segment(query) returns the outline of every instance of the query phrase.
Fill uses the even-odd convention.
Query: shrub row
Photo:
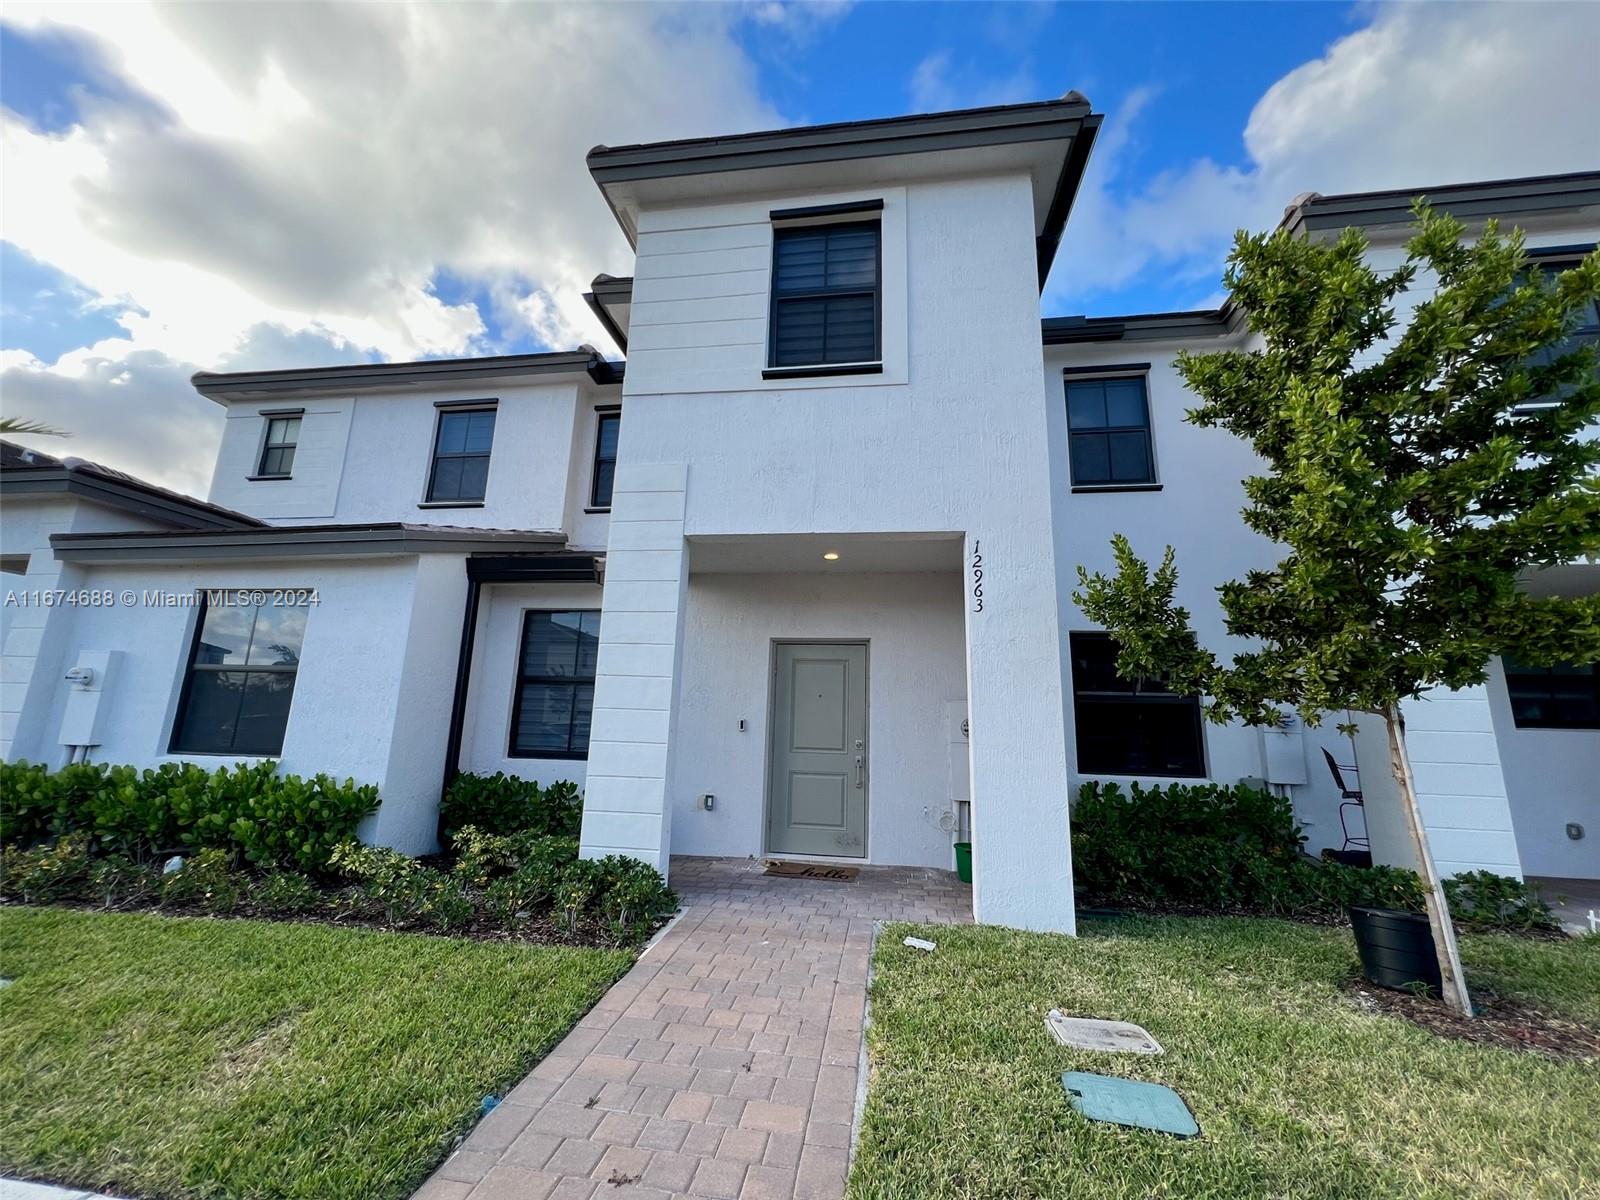
[[[469,826],[485,834],[500,836],[527,833],[542,836],[578,838],[581,824],[581,799],[577,786],[569,780],[542,786],[536,782],[498,772],[491,776],[463,772],[455,777],[446,790],[440,808],[439,832],[441,841],[449,846],[462,828]]]
[[[1127,792],[1115,783],[1088,782],[1081,787],[1071,818],[1075,886],[1091,898],[1112,902],[1168,903],[1292,916],[1340,916],[1351,904],[1423,911],[1422,883],[1414,871],[1386,866],[1356,867],[1304,855],[1304,838],[1287,799],[1251,787],[1210,784],[1132,785]],[[1548,929],[1557,924],[1534,886],[1489,872],[1471,872],[1444,881],[1454,920],[1461,925],[1506,929]]]
[[[97,855],[90,834],[78,831],[30,848],[8,847],[0,864],[0,898],[30,903],[87,902],[111,908],[156,904],[182,910],[278,917],[352,918],[393,927],[447,932],[490,925],[511,934],[526,932],[538,917],[556,915],[569,935],[599,936],[620,943],[638,940],[677,904],[658,872],[638,860],[617,856],[591,861],[579,859],[576,839],[530,835],[498,837],[467,827],[457,832],[459,843],[472,847],[446,872],[389,849],[347,841],[333,848],[326,867],[339,882],[330,884],[291,870],[236,870],[229,851],[210,847],[164,865],[115,854]]]
[[[168,763],[149,769],[81,762],[53,772],[41,765],[21,761],[0,764],[0,841],[25,847],[74,832],[85,835],[93,852],[141,861],[182,851],[215,849],[236,855],[262,869],[324,870],[334,847],[354,837],[359,820],[379,807],[378,789],[319,774],[311,779],[277,774],[275,762],[245,763],[208,770],[193,763]]]

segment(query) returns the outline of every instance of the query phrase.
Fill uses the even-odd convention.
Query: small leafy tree
[[[1224,280],[1263,346],[1179,358],[1179,372],[1200,401],[1188,420],[1230,431],[1249,442],[1267,469],[1245,481],[1245,524],[1285,549],[1285,558],[1218,588],[1227,631],[1250,646],[1224,661],[1199,645],[1174,595],[1178,577],[1171,545],[1153,573],[1121,534],[1112,540],[1117,571],[1110,577],[1079,568],[1078,603],[1118,641],[1118,671],[1128,678],[1164,673],[1177,691],[1202,697],[1210,719],[1271,725],[1290,709],[1315,726],[1326,712],[1347,709],[1381,718],[1443,970],[1446,1002],[1465,1015],[1472,1013],[1443,890],[1429,850],[1407,755],[1401,703],[1436,687],[1459,688],[1484,682],[1491,657],[1507,654],[1538,666],[1600,658],[1600,597],[1535,596],[1521,586],[1527,571],[1600,553],[1600,442],[1582,434],[1600,415],[1600,385],[1592,348],[1558,352],[1576,314],[1600,296],[1600,253],[1551,278],[1529,265],[1519,231],[1503,237],[1492,221],[1470,242],[1460,222],[1419,202],[1405,264],[1387,273],[1369,267],[1359,230],[1323,244],[1279,232],[1237,237]],[[1394,306],[1425,266],[1438,281],[1399,333]]]

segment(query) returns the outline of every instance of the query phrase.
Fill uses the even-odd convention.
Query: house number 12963
[[[983,569],[983,556],[981,552],[981,542],[975,539],[971,558],[973,613],[982,612],[984,608]]]

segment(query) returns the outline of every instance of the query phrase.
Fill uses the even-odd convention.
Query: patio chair
[[[1363,794],[1359,787],[1351,788],[1346,782],[1344,771],[1355,773],[1359,782],[1358,766],[1352,765],[1341,766],[1324,746],[1322,753],[1341,797],[1339,808],[1339,818],[1344,836],[1343,852],[1355,849],[1370,851],[1370,840],[1367,834],[1364,810]],[[1354,837],[1349,830],[1347,814],[1348,809],[1362,810],[1362,834]]]

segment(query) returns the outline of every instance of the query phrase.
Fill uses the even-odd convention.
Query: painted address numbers
[[[971,561],[971,571],[972,579],[971,590],[973,602],[973,613],[979,613],[984,610],[983,565],[984,560],[981,550],[981,543],[978,539],[974,539]]]

